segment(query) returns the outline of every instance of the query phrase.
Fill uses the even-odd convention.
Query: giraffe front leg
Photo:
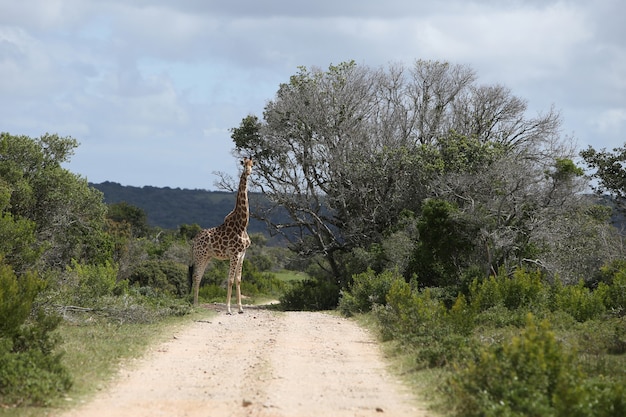
[[[227,298],[226,302],[227,308],[227,314],[230,315],[232,314],[231,308],[231,304],[232,288],[236,276],[237,260],[235,257],[231,257],[230,263],[228,280],[227,285]]]
[[[238,277],[236,281],[237,300],[238,306],[238,313],[241,314],[244,312],[243,310],[241,298],[241,291],[240,287],[241,281],[241,277]]]
[[[233,281],[232,281],[229,276],[227,287],[227,304],[226,302],[227,308],[227,314],[230,315],[232,314],[231,309],[231,301],[232,289]]]
[[[241,296],[241,290],[242,270],[243,262],[245,255],[245,251],[238,256],[236,274],[235,278],[236,282],[237,300],[239,310],[238,311],[239,315],[243,313],[242,301]]]

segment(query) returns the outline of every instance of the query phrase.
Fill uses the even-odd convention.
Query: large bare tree
[[[275,98],[266,105],[262,120],[251,114],[232,133],[237,152],[255,158],[255,183],[273,204],[256,214],[269,221],[273,210],[286,210],[290,221],[272,225],[275,231],[291,239],[292,247],[302,255],[323,254],[334,277],[345,277],[340,255],[381,241],[406,211],[419,215],[424,199],[437,198],[453,202],[476,233],[471,237],[473,252],[465,254],[466,262],[480,263],[487,270],[522,262],[544,263],[532,248],[546,248],[551,234],[566,232],[555,219],[583,204],[580,195],[584,182],[580,172],[571,161],[576,151],[570,139],[562,136],[560,115],[554,110],[528,117],[526,102],[501,85],[478,85],[473,70],[465,66],[433,61],[417,61],[410,67],[394,64],[384,68],[371,68],[350,62],[330,66],[327,70],[302,68],[278,89]]]

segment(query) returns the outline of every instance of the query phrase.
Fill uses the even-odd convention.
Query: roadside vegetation
[[[14,415],[40,415],[43,407],[60,405],[69,396],[83,395],[100,384],[123,358],[136,355],[154,338],[150,334],[166,324],[199,312],[191,308],[188,285],[189,241],[201,227],[197,225],[181,225],[176,231],[149,227],[144,210],[124,202],[106,205],[100,192],[89,186],[86,180],[62,167],[78,144],[74,139],[50,135],[34,138],[1,133],[0,141],[0,413]],[[244,265],[244,293],[250,303],[256,298],[277,299],[288,285],[273,275],[271,271],[283,269],[289,258],[287,249],[267,246],[264,235],[252,235],[254,244]],[[205,274],[201,297],[202,302],[224,301],[226,296],[224,285],[228,269],[225,263],[216,261]]]
[[[488,277],[470,277],[469,285],[454,298],[437,288],[420,288],[417,281],[408,283],[399,274],[389,271],[379,274],[369,271],[355,276],[350,291],[343,294],[338,308],[345,315],[371,314],[374,327],[393,353],[402,359],[402,373],[409,378],[421,379],[428,375],[431,384],[427,391],[442,413],[458,416],[618,416],[626,414],[626,319],[623,308],[626,294],[626,264],[620,262],[605,269],[602,280],[594,290],[581,283],[566,287],[558,282],[549,283],[539,271],[517,269],[511,277],[504,273]]]
[[[283,310],[337,310],[372,324],[389,350],[401,360],[403,376],[429,380],[428,394],[442,414],[458,416],[626,416],[626,254],[621,226],[626,185],[623,180],[626,150],[578,150],[573,139],[562,135],[560,116],[555,109],[528,116],[526,102],[501,85],[480,85],[472,68],[443,62],[417,61],[413,65],[371,69],[348,61],[322,69],[301,67],[267,104],[262,118],[250,114],[231,132],[237,154],[255,159],[251,188],[264,191],[264,204],[253,208],[253,216],[268,225],[268,234],[255,233],[243,267],[242,291],[247,301],[279,299]],[[201,228],[196,224],[181,224],[175,230],[150,227],[144,210],[123,201],[104,205],[102,194],[77,175],[63,168],[78,144],[74,139],[48,135],[36,138],[0,134],[0,407],[14,414],[55,404],[91,385],[110,364],[137,353],[152,340],[147,331],[199,312],[191,307],[188,282],[189,241]],[[206,270],[200,292],[201,302],[224,302],[228,263],[215,261]],[[109,351],[101,362],[95,361],[92,383],[81,380],[80,368],[96,350]]]

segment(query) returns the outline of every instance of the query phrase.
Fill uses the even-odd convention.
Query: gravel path
[[[195,417],[257,416],[261,417],[384,416],[431,416],[398,380],[388,373],[377,344],[368,332],[349,320],[324,313],[308,312],[275,312],[260,308],[248,307],[243,315],[224,315],[225,307],[212,305],[221,311],[209,321],[197,321],[177,330],[168,341],[154,347],[145,357],[122,369],[116,379],[104,390],[87,403],[61,415],[67,417],[131,416],[136,417],[182,416]]]

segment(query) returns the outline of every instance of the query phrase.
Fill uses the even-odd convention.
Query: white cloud
[[[238,169],[230,154],[231,145],[229,130],[251,111],[259,116],[266,101],[272,99],[280,83],[288,81],[299,65],[323,67],[352,59],[362,65],[377,66],[397,61],[409,65],[416,59],[439,59],[472,66],[482,82],[503,84],[528,101],[532,110],[545,110],[552,104],[563,111],[565,132],[573,131],[586,142],[594,138],[606,143],[623,141],[626,92],[626,25],[622,25],[625,6],[620,0],[581,1],[497,0],[452,1],[360,0],[301,2],[282,0],[232,0],[227,2],[151,0],[25,0],[0,3],[0,92],[5,102],[0,104],[4,131],[35,136],[48,132],[74,136],[82,143],[71,166],[95,181],[113,180],[127,184],[212,187],[211,171]]]
[[[597,126],[599,131],[603,133],[618,131],[624,133],[626,132],[626,108],[616,108],[612,109],[608,109],[602,112],[599,116],[597,122]]]

